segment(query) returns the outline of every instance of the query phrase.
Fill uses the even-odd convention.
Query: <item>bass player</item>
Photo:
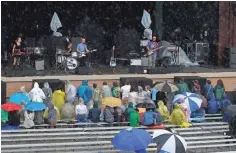
[[[151,65],[153,68],[156,66],[156,62],[158,55],[159,48],[158,47],[157,37],[154,35],[153,34],[152,41],[150,41],[147,45],[147,49],[149,50],[153,50],[153,54],[148,57],[149,58],[150,58],[152,62]]]

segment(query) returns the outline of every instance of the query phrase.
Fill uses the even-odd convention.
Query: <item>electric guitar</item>
[[[160,47],[150,50],[148,50],[147,54],[143,55],[146,56],[144,57],[152,55],[155,51],[164,47],[165,46],[160,46]]]
[[[114,58],[114,53],[115,47],[113,47],[112,50],[112,56],[110,60],[110,65],[111,67],[115,67],[116,65],[116,58]]]

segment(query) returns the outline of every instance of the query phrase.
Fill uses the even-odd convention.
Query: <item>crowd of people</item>
[[[127,81],[124,86],[120,87],[118,82],[113,82],[113,87],[111,87],[104,81],[102,87],[99,87],[95,82],[92,87],[90,87],[87,80],[82,81],[82,84],[77,87],[73,85],[70,81],[66,81],[65,87],[59,84],[56,90],[53,92],[48,82],[44,82],[44,87],[41,89],[36,81],[30,92],[26,92],[25,87],[21,87],[19,92],[29,97],[30,101],[42,103],[46,104],[46,109],[41,111],[32,111],[24,110],[23,106],[21,110],[8,113],[9,119],[6,114],[2,109],[2,122],[7,123],[10,125],[19,126],[21,120],[25,122],[23,124],[25,128],[31,128],[35,125],[44,124],[49,124],[52,128],[56,126],[58,120],[62,120],[70,123],[79,122],[98,122],[103,121],[108,123],[117,122],[122,122],[126,121],[130,122],[130,126],[135,127],[142,124],[146,126],[160,126],[165,122],[178,125],[181,127],[188,127],[191,121],[190,118],[198,117],[199,118],[204,118],[205,112],[212,113],[221,112],[230,102],[226,97],[224,85],[222,80],[217,80],[217,85],[213,87],[209,79],[201,90],[198,80],[193,81],[192,88],[190,91],[188,84],[181,79],[174,84],[180,89],[174,93],[166,93],[162,91],[158,91],[155,87],[157,83],[154,83],[152,87],[148,85],[144,87],[139,86],[136,88]],[[199,95],[203,101],[200,109],[194,112],[191,112],[184,99],[180,99],[179,103],[173,105],[173,99],[176,94],[180,94],[186,92],[191,92]],[[121,100],[121,105],[119,106],[111,107],[102,103],[103,99],[112,97],[116,100]],[[23,101],[22,106],[25,104]]]

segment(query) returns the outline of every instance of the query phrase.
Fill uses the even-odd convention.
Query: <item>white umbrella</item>
[[[55,11],[51,21],[50,26],[52,30],[52,31],[57,32],[57,29],[61,27],[62,27],[62,25],[58,16],[56,12]]]

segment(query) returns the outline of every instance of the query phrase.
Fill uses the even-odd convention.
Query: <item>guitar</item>
[[[95,52],[98,50],[96,49],[92,49],[94,50],[89,50],[85,52],[79,52],[79,57],[85,57],[86,55],[86,54],[90,53]]]
[[[110,60],[110,65],[111,67],[115,67],[116,65],[116,58],[114,58],[114,53],[115,47],[113,45],[112,52],[112,56]]]
[[[150,50],[148,50],[147,54],[143,55],[146,56],[144,57],[152,55],[155,51],[164,47],[165,46],[160,46],[160,47]]]

